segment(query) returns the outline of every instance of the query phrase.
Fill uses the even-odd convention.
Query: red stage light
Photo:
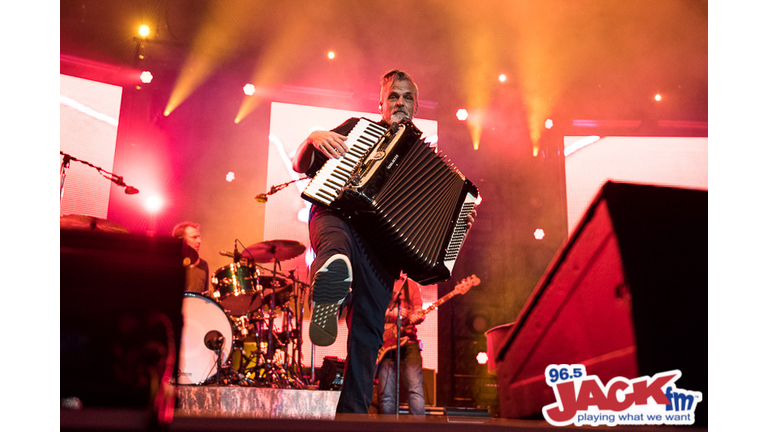
[[[153,76],[151,72],[149,71],[142,71],[140,75],[140,81],[145,84],[151,83],[152,79],[153,81]]]
[[[537,240],[541,240],[545,237],[545,233],[544,230],[539,228],[534,231],[534,238]]]
[[[462,108],[458,110],[457,109],[456,115],[457,119],[461,121],[466,121],[468,117],[468,112],[466,109]]]
[[[253,84],[249,83],[245,85],[244,84],[243,90],[244,94],[248,96],[252,96],[255,92],[255,87]]]
[[[478,364],[483,365],[487,364],[488,360],[488,356],[486,352],[479,352],[476,357]]]

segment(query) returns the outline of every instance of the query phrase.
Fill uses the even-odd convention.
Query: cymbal
[[[130,233],[127,229],[116,223],[108,220],[86,215],[73,214],[69,214],[60,217],[60,228],[64,229],[93,231],[117,233]]]
[[[267,263],[265,262],[283,261],[297,257],[305,251],[306,247],[298,241],[290,240],[273,240],[256,243],[247,247],[242,256],[251,258],[256,262]]]

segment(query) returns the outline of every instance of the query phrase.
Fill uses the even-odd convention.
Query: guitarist
[[[400,277],[395,283],[392,298],[386,313],[385,336],[382,349],[389,349],[378,364],[377,370],[378,412],[382,414],[396,414],[398,408],[396,404],[396,384],[397,368],[396,364],[397,350],[397,339],[396,326],[398,315],[398,302],[400,305],[401,324],[400,339],[403,344],[400,348],[400,366],[401,384],[407,390],[409,413],[418,416],[425,416],[425,403],[423,391],[422,362],[421,350],[423,345],[418,338],[416,326],[424,321],[425,316],[422,307],[421,286],[402,273]]]

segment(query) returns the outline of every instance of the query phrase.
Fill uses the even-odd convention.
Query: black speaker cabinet
[[[151,408],[163,381],[167,381],[176,370],[182,323],[182,303],[185,277],[182,262],[181,240],[101,232],[61,229],[60,234],[60,393],[63,404],[76,404],[85,407]]]
[[[546,384],[545,369],[549,364],[584,364],[588,374],[599,376],[603,384],[618,376],[630,379],[678,369],[683,375],[675,384],[677,388],[701,392],[704,398],[695,411],[697,426],[707,423],[707,191],[609,182],[603,186],[577,228],[552,262],[501,343],[494,348],[501,416],[507,418],[541,418],[543,406],[556,402],[553,389]]]

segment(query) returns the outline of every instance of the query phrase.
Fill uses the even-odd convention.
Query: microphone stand
[[[60,154],[64,157],[62,161],[62,166],[60,172],[61,177],[60,184],[60,194],[62,198],[63,196],[64,181],[66,176],[65,170],[70,166],[70,161],[74,161],[82,163],[95,169],[104,177],[117,185],[125,188],[125,194],[135,194],[139,192],[139,190],[125,183],[122,176],[118,176],[113,173],[107,171],[100,167],[96,166],[89,162],[82,160],[80,160],[60,150]]]
[[[72,158],[71,156],[62,152],[63,156],[62,164],[60,170],[60,206],[63,199],[63,195],[64,187],[66,176],[66,171],[70,166],[70,162]]]
[[[401,295],[398,295],[397,300],[397,306],[398,308],[396,326],[396,345],[397,343],[396,352],[396,387],[395,391],[396,413],[396,417],[399,417],[400,409],[400,405],[399,401],[400,397],[400,368],[401,346],[400,342],[401,334],[402,314]],[[402,294],[402,288],[401,291]]]

